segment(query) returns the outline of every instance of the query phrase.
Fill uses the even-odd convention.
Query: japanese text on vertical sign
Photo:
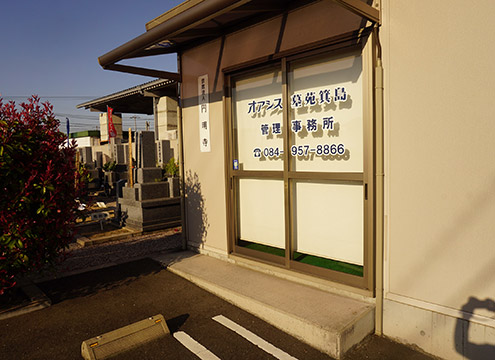
[[[198,88],[199,122],[200,148],[200,152],[211,152],[210,136],[209,115],[209,106],[208,83],[208,74],[198,77]]]

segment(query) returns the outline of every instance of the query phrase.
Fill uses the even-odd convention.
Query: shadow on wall
[[[191,170],[188,170],[185,177],[185,188],[187,209],[188,227],[188,234],[189,242],[194,246],[198,246],[205,242],[209,226],[208,217],[206,211],[205,198],[201,190],[201,183],[196,172],[193,174]]]
[[[454,339],[456,351],[467,359],[477,360],[480,359],[495,359],[495,344],[483,343],[484,340],[489,337],[484,331],[476,333],[476,335],[472,328],[471,334],[471,338],[478,338],[480,342],[473,342],[470,338],[470,332],[469,332],[471,324],[470,320],[472,317],[475,309],[486,309],[494,313],[495,313],[495,301],[491,299],[480,300],[474,297],[470,297],[467,302],[461,309],[463,318],[458,318],[456,324],[454,335]]]

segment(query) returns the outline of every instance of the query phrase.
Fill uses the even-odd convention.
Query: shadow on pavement
[[[38,285],[41,289],[51,300],[53,305],[66,300],[81,297],[91,296],[101,291],[127,285],[144,276],[158,273],[163,269],[161,265],[149,258],[138,260],[105,268],[98,270],[92,271],[90,277],[86,273],[69,276],[64,278],[51,280]]]
[[[178,332],[185,323],[189,317],[191,315],[187,314],[183,314],[178,316],[171,319],[166,320],[170,333]]]
[[[347,352],[344,357],[344,360],[362,360],[360,359],[375,360],[433,360],[434,357],[412,348],[395,342],[389,339],[375,335],[372,335],[367,337],[364,341]]]

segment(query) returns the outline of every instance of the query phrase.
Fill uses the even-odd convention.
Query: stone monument
[[[100,188],[100,173],[92,157],[92,151],[91,147],[83,147],[76,149],[80,154],[80,161],[85,167],[90,177],[90,181],[87,185],[89,190],[96,190]]]
[[[151,231],[179,225],[181,224],[181,219],[180,198],[171,198],[169,192],[169,186],[167,182],[161,181],[162,177],[162,170],[156,166],[156,149],[155,145],[154,132],[150,131],[139,131],[136,137],[136,155],[135,183],[132,188],[127,186],[123,188],[123,198],[119,200],[121,206],[122,212],[126,218],[125,223],[127,227],[143,231]]]

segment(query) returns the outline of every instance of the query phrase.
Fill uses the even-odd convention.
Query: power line
[[[87,123],[78,123],[70,122],[70,126],[99,126],[99,123],[91,123],[93,124]]]
[[[81,119],[92,119],[97,120],[99,119],[99,115],[94,115],[96,116],[78,114],[62,113],[54,113],[55,116]],[[155,119],[152,117],[144,117],[142,118],[138,116],[135,118],[139,121],[144,121],[148,120],[149,121]],[[127,118],[134,119],[134,116],[126,116],[123,118]]]
[[[99,120],[99,117],[93,117],[81,115],[70,114],[66,114],[54,113],[55,117],[69,117],[69,119],[74,119],[91,120],[95,121]]]
[[[0,97],[4,98],[5,99],[17,99],[21,98],[24,99],[28,99],[35,95],[39,97],[41,99],[51,99],[72,100],[91,99],[98,98],[98,96],[76,96],[78,95],[70,96],[55,95],[53,96],[45,96],[33,94],[33,95],[5,95],[1,94]]]

